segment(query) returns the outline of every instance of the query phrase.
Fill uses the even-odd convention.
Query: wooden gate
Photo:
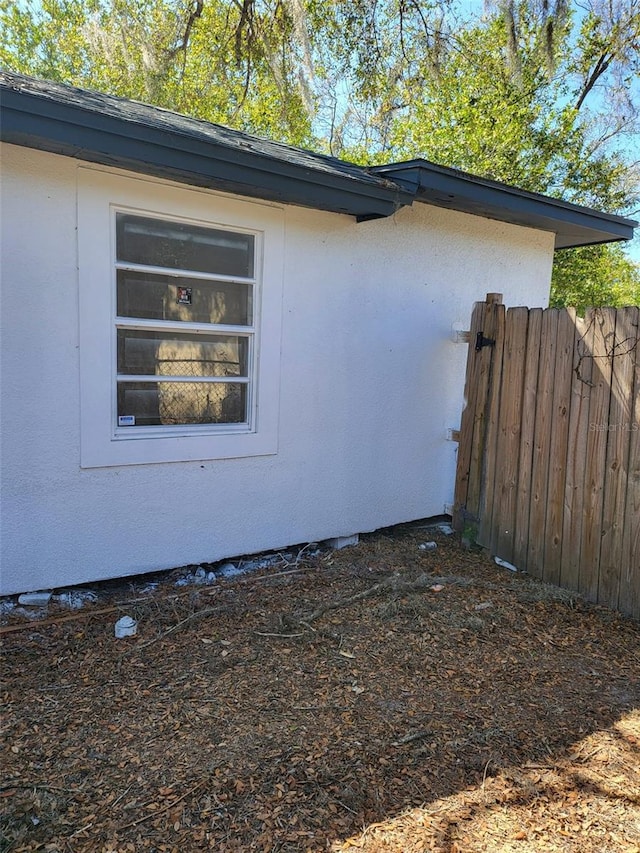
[[[474,306],[469,340],[464,409],[460,428],[453,526],[502,559],[547,582],[579,592],[587,598],[640,619],[640,370],[639,307],[593,309],[580,319],[572,309],[529,309],[522,306],[505,310],[501,294],[487,294],[487,301]]]

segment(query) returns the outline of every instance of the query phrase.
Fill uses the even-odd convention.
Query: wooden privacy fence
[[[593,309],[580,319],[572,309],[529,309],[522,306],[505,310],[501,294],[488,294],[486,303],[476,303],[472,315],[463,412],[459,440],[454,515],[454,527],[514,566],[548,582],[579,592],[587,598],[640,619],[640,352],[638,307]]]

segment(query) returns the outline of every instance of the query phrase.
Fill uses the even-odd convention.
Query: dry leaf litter
[[[8,614],[1,629],[3,721],[0,850],[13,852],[94,853],[222,851],[416,853],[548,853],[640,853],[640,626],[606,609],[590,606],[562,591],[498,567],[483,554],[463,550],[454,539],[413,524],[364,536],[359,545],[339,551],[305,549],[296,559],[271,557],[257,573],[219,578],[213,583],[176,587],[171,572],[147,589],[104,584],[98,599],[74,614],[52,601],[44,619],[25,622],[24,616]],[[113,623],[126,614],[137,622],[136,636],[116,640]],[[438,548],[420,549],[426,538]],[[210,566],[198,569],[213,581]]]

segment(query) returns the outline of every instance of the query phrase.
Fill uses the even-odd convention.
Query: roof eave
[[[192,185],[217,189],[246,196],[350,215],[363,220],[389,216],[413,200],[413,194],[380,175],[377,181],[359,181],[351,176],[316,172],[300,164],[261,156],[253,152],[134,122],[126,122],[115,116],[102,114],[16,90],[4,89],[2,99],[2,121],[0,125],[0,137],[3,141],[100,164],[118,167]]]
[[[391,178],[408,190],[413,189],[417,201],[504,222],[554,233],[556,250],[632,239],[637,222],[622,217],[604,213],[481,178],[424,161],[416,160],[386,166],[374,167],[373,171]]]

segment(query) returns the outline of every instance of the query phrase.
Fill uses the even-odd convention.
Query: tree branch
[[[582,88],[575,106],[575,110],[579,111],[585,100],[594,87],[597,82],[606,72],[614,58],[614,54],[602,53],[596,62],[592,72],[588,75]]]
[[[189,15],[186,22],[183,34],[178,44],[173,48],[168,50],[167,55],[172,60],[178,53],[186,51],[190,38],[192,29],[195,23],[202,15],[204,4],[204,0],[195,0],[195,7]]]

